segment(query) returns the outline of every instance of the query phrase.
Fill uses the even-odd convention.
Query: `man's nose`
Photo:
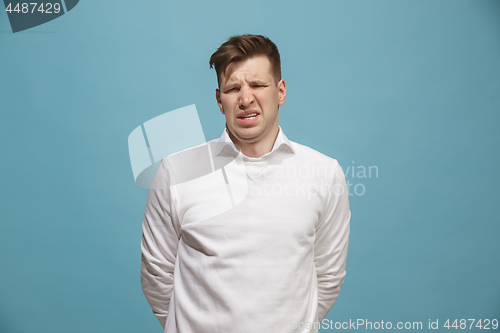
[[[245,108],[249,106],[254,102],[255,98],[253,93],[250,88],[246,87],[242,87],[240,90],[240,94],[239,107],[241,108]]]

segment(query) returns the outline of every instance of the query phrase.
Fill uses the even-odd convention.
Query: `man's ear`
[[[285,103],[286,97],[286,84],[284,80],[282,79],[278,82],[277,89],[278,87],[279,97],[279,106],[281,106]]]
[[[216,97],[217,103],[219,107],[222,114],[224,114],[224,112],[221,100],[220,91],[219,89],[216,89]]]

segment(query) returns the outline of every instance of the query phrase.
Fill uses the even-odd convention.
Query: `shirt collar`
[[[225,128],[221,136],[218,140],[217,144],[214,151],[215,155],[219,155],[226,146],[230,147],[237,152],[241,152],[239,148],[236,144],[234,144],[227,132],[227,128]],[[279,131],[271,152],[270,152],[260,157],[266,156],[272,153],[283,145],[288,146],[295,155],[295,151],[290,140],[286,136],[279,125]]]

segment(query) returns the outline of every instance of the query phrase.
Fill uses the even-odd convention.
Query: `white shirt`
[[[318,324],[326,315],[337,298],[344,280],[349,234],[350,213],[345,179],[338,162],[312,149],[288,140],[281,129],[271,152],[259,158],[245,157],[230,139],[225,130],[220,138],[169,156],[162,162],[149,193],[143,224],[141,279],[143,291],[155,314],[167,333],[216,332],[260,333],[291,332],[317,332]]]
[[[220,138],[218,139],[217,146],[215,149],[215,153],[218,155],[225,145],[231,146],[234,150],[239,152],[240,150],[239,146],[234,143],[227,132],[227,128],[225,128]],[[279,125],[279,131],[273,146],[271,152],[267,153],[260,157],[261,158],[266,156],[272,153],[283,144],[285,144],[294,152],[293,146],[287,137],[283,133],[281,128]],[[250,156],[246,158],[252,159]],[[245,155],[242,156],[246,157]]]

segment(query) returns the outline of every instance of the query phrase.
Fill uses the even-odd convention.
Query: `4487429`
[[[498,319],[477,319],[479,320],[473,319],[447,319],[443,326],[448,329],[498,329]]]

